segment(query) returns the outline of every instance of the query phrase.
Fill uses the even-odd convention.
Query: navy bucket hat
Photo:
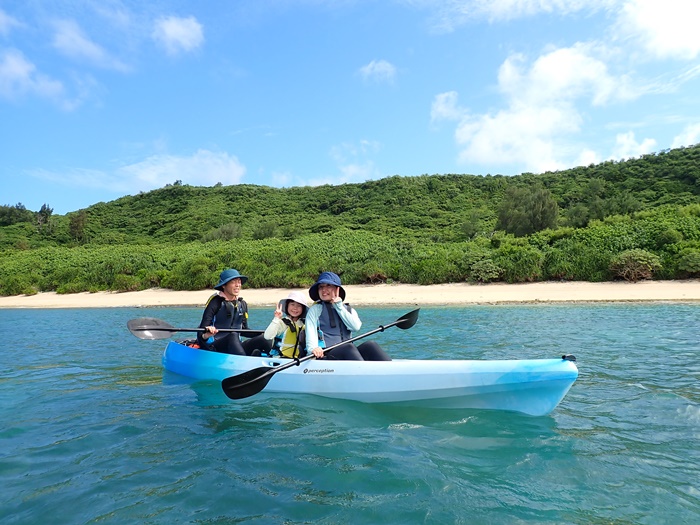
[[[236,278],[241,278],[241,284],[246,284],[248,277],[240,274],[237,269],[228,269],[221,272],[218,283],[213,287],[218,290],[221,290],[225,284],[232,280]]]
[[[319,285],[324,284],[329,284],[340,287],[339,294],[342,300],[345,300],[346,294],[345,290],[341,285],[341,281],[339,276],[332,272],[322,272],[319,276],[316,283],[313,284],[309,290],[309,294],[310,298],[314,301],[320,300],[318,289]]]

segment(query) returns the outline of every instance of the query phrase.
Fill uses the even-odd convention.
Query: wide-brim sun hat
[[[219,282],[213,287],[217,290],[221,290],[225,284],[234,279],[238,278],[241,280],[241,284],[246,284],[248,277],[240,274],[237,269],[227,269],[220,273]]]
[[[306,313],[308,309],[308,301],[306,297],[303,293],[296,291],[292,291],[286,298],[281,300],[282,310],[285,314],[289,315],[287,308],[289,302],[292,301],[298,303],[303,306],[303,311],[301,317],[305,317]]]
[[[311,287],[309,290],[309,295],[313,301],[320,301],[318,290],[319,285],[324,284],[329,284],[340,287],[339,294],[342,300],[345,300],[346,294],[345,290],[341,285],[341,281],[339,276],[332,272],[322,272],[319,276],[316,282]]]

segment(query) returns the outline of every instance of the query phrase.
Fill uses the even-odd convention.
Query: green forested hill
[[[321,269],[333,268],[352,282],[395,280],[407,282],[442,282],[460,280],[516,282],[551,278],[597,280],[628,276],[629,264],[642,265],[632,278],[669,278],[695,275],[694,256],[700,236],[700,145],[631,159],[550,173],[513,176],[437,175],[413,177],[393,177],[358,184],[280,189],[253,185],[194,187],[177,183],[150,192],[98,204],[61,216],[53,216],[47,204],[38,212],[26,211],[21,204],[0,206],[0,293],[9,294],[48,290],[71,291],[107,289],[134,289],[156,286],[196,289],[209,286],[222,266],[235,266],[259,277],[250,283],[259,286],[303,286]],[[635,257],[620,269],[616,258],[631,251]],[[615,243],[602,239],[621,235]]]

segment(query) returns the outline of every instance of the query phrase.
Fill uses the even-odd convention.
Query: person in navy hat
[[[306,351],[312,353],[318,358],[347,360],[388,361],[392,359],[375,341],[368,341],[356,346],[351,343],[343,344],[324,354],[324,349],[352,338],[352,332],[360,329],[362,325],[361,321],[357,313],[350,305],[343,302],[346,296],[346,292],[338,275],[332,272],[322,272],[309,290],[309,295],[315,302],[308,310],[306,314]]]
[[[207,303],[199,326],[207,331],[198,333],[197,340],[200,348],[224,353],[240,355],[252,355],[256,350],[262,353],[270,352],[271,344],[261,335],[242,342],[238,333],[232,332],[219,332],[220,329],[248,329],[248,305],[239,295],[243,284],[247,283],[248,277],[240,274],[237,269],[227,269],[220,273],[219,281],[214,288],[219,291],[210,297]]]

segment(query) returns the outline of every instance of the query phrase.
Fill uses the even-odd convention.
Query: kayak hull
[[[503,360],[399,360],[372,362],[364,361],[308,360],[279,372],[271,378],[264,391],[291,394],[307,394],[372,403],[433,408],[486,409],[514,411],[536,416],[548,414],[559,404],[579,375],[575,362],[564,359]],[[198,380],[220,380],[260,367],[271,367],[290,362],[286,359],[239,356],[207,351],[190,347],[171,341],[163,354],[163,365],[168,371]]]

